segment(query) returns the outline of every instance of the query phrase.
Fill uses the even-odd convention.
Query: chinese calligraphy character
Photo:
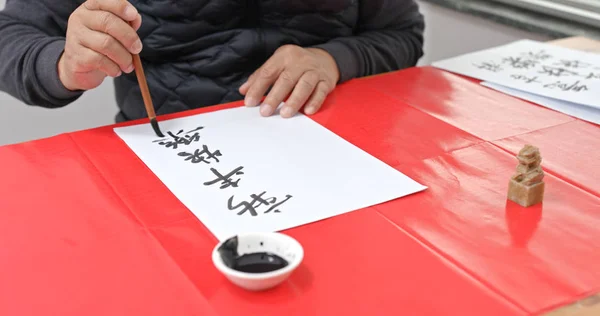
[[[171,138],[163,138],[152,142],[157,143],[160,145],[164,145],[166,149],[167,148],[177,149],[178,145],[188,145],[195,141],[198,141],[200,138],[198,131],[205,127],[198,127],[183,134],[183,130],[179,130],[175,135],[170,131],[166,132]],[[191,133],[195,133],[191,135]]]
[[[600,79],[600,72],[598,73],[594,73],[590,72],[590,74],[586,76],[583,76],[587,79]]]
[[[574,92],[586,91],[588,90],[587,86],[582,84],[581,85],[579,81],[575,81],[577,82],[571,84],[559,81],[556,81],[556,82],[544,85],[545,88],[553,89],[556,88],[560,89],[564,91],[576,91]]]
[[[220,162],[217,157],[222,156],[221,152],[218,150],[211,152],[205,144],[202,150],[196,149],[193,153],[183,152],[179,152],[177,156],[187,157],[184,161],[190,161],[195,164],[198,163],[203,162],[207,164],[211,164],[206,160],[210,159],[214,159],[216,162]]]
[[[264,191],[258,195],[254,194],[250,196],[252,200],[249,202],[243,201],[238,204],[234,206],[232,205],[234,196],[231,196],[228,201],[228,210],[234,210],[243,207],[236,215],[242,215],[248,211],[252,216],[258,216],[257,208],[262,205],[271,206],[263,213],[280,213],[278,207],[293,197],[290,195],[286,195],[286,198],[278,203],[276,197],[262,198],[266,191]]]
[[[560,60],[560,61],[553,64],[557,65],[561,65],[568,68],[584,68],[590,66],[590,64],[578,61],[579,60]]]
[[[543,66],[542,65],[543,70],[539,71],[539,73],[546,74],[549,76],[556,76],[556,77],[572,75],[577,75],[577,73],[571,71],[564,68],[557,67]]]
[[[225,175],[223,175],[218,171],[214,168],[209,169],[217,176],[217,178],[211,181],[205,182],[204,185],[211,185],[216,183],[220,181],[222,181],[220,188],[220,189],[224,189],[230,186],[234,187],[238,187],[238,184],[240,180],[240,178],[234,181],[230,178],[235,175],[240,175],[244,174],[241,170],[244,168],[241,166],[232,171]]]
[[[484,62],[478,65],[476,64],[472,64],[475,66],[480,69],[488,70],[494,72],[502,71],[503,70],[500,65],[497,64],[492,62]]]
[[[535,60],[545,60],[550,58],[552,57],[543,50],[541,50],[537,52],[530,52],[522,53],[521,55],[527,58]]]
[[[513,68],[522,69],[528,69],[537,65],[538,61],[533,59],[529,59],[518,57],[508,57],[503,59],[503,62],[510,64]]]
[[[532,77],[530,78],[526,76],[522,75],[511,75],[511,76],[513,79],[522,80],[527,83],[539,83],[541,82],[536,79],[538,79],[537,75],[536,77]]]

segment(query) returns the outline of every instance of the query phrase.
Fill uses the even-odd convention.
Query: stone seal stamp
[[[541,163],[542,159],[538,148],[528,144],[523,147],[518,153],[517,158],[519,163],[514,174],[510,179],[508,191],[508,199],[524,207],[528,207],[542,202],[545,188],[545,184],[543,181],[544,173],[541,167]]]

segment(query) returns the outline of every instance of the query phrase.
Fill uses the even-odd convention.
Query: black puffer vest
[[[142,16],[142,25],[138,32],[144,44],[143,50],[140,54],[157,114],[164,114],[243,99],[237,90],[251,73],[263,64],[278,47],[285,44],[308,46],[320,44],[337,37],[351,35],[358,19],[358,0],[134,0],[130,0]],[[120,111],[116,121],[144,118],[146,114],[135,74],[131,73],[115,79],[116,96]]]

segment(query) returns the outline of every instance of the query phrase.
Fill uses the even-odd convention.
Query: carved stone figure
[[[528,207],[542,202],[544,194],[545,184],[543,181],[544,173],[541,167],[541,163],[542,159],[538,148],[528,144],[523,147],[519,152],[517,156],[519,163],[516,169],[516,173],[510,178],[508,193],[508,199],[524,207]]]

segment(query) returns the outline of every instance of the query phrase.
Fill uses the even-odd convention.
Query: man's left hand
[[[266,116],[272,115],[280,103],[286,100],[284,105],[280,112],[282,117],[292,117],[304,106],[304,114],[311,115],[318,111],[328,95],[335,87],[339,79],[339,70],[335,61],[331,55],[324,50],[316,48],[304,48],[293,45],[285,45],[276,50],[274,54],[259,69],[255,71],[239,89],[240,93],[245,96],[245,106],[257,106],[268,89],[272,87],[261,106],[260,111],[261,115]]]

